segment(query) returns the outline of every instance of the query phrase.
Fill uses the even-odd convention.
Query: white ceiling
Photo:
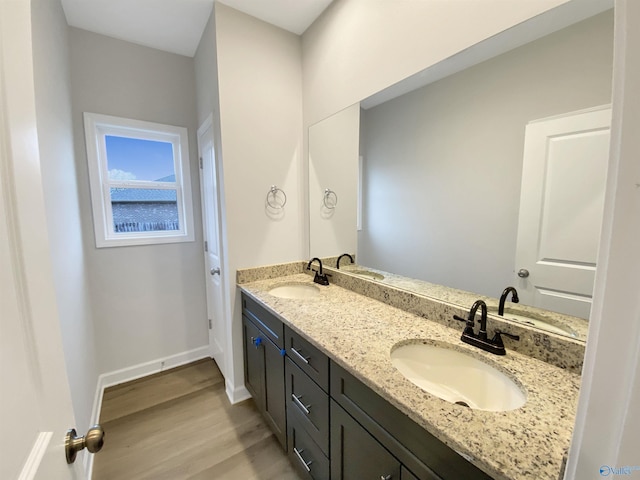
[[[233,8],[294,33],[300,35],[314,22],[333,0],[219,0],[220,2]]]
[[[63,8],[69,25],[75,27],[142,45],[193,57],[211,12],[214,0],[62,0]],[[299,35],[303,33],[333,0],[219,0],[224,4],[267,22]]]

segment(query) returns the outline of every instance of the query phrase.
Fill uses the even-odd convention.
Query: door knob
[[[219,267],[215,268],[213,268],[210,270],[210,274],[213,275],[220,275],[221,271]]]
[[[527,278],[529,275],[530,274],[528,270],[526,269],[520,269],[517,273],[517,275],[521,278]]]
[[[70,464],[74,463],[78,452],[82,450],[86,447],[90,453],[97,453],[103,446],[105,433],[103,429],[100,425],[95,425],[89,429],[86,435],[78,437],[75,429],[68,430],[65,437],[65,451],[67,463]]]

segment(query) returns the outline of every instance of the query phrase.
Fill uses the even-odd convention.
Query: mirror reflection
[[[522,305],[531,305],[588,319],[602,213],[608,149],[608,105],[611,97],[613,14],[610,10],[396,98],[365,109],[355,105],[309,128],[310,172],[310,246],[313,256],[332,256],[356,251],[358,265],[497,299],[508,284],[517,287]],[[349,203],[336,206],[334,213],[350,219],[339,224],[319,214],[318,207],[325,184],[338,179],[346,184],[332,189]],[[338,159],[338,153],[326,153],[328,147],[347,144],[346,156],[332,164],[329,158]],[[543,167],[531,167],[531,151],[543,151]],[[535,250],[536,260],[524,262],[522,250]],[[541,273],[536,270],[539,264],[552,269]],[[529,276],[518,277],[520,269],[529,270]],[[539,198],[533,204],[527,195]],[[576,271],[579,278],[567,280]]]

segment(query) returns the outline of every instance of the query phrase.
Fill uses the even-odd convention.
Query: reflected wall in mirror
[[[362,230],[358,233],[357,246],[345,241],[333,251],[323,251],[322,255],[331,256],[356,249],[358,264],[496,298],[507,285],[520,286],[515,257],[521,187],[525,128],[530,121],[607,104],[611,97],[613,34],[613,14],[608,11],[406,94],[361,112],[360,153],[364,159],[363,179]],[[310,236],[312,255],[322,235],[322,230]],[[575,171],[574,188],[580,186],[581,172]],[[311,127],[310,139],[315,129],[325,121]],[[340,176],[339,170],[325,175]],[[351,163],[357,163],[357,156],[352,156]],[[310,224],[315,222],[312,208]]]
[[[322,257],[334,256],[345,251],[354,252],[357,240],[356,224],[357,220],[358,174],[360,111],[358,104],[345,109],[313,127],[309,131],[309,182],[310,236],[313,247],[311,251],[313,256]]]

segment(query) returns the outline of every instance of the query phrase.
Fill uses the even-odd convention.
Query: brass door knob
[[[95,453],[101,450],[103,446],[105,433],[103,428],[99,425],[95,425],[87,432],[86,436],[82,436],[78,437],[75,429],[68,430],[65,437],[65,451],[67,463],[70,464],[74,463],[78,452],[82,450],[86,447],[90,453]]]

